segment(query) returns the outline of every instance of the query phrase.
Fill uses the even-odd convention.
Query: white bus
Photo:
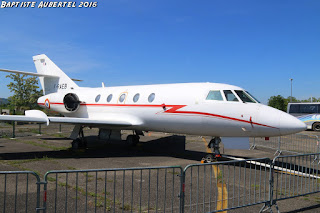
[[[289,103],[287,109],[287,113],[288,113],[298,118],[306,124],[308,129],[311,129],[315,131],[320,131],[320,102],[315,102],[311,103],[310,102],[306,103]]]

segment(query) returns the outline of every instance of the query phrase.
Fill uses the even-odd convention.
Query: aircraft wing
[[[86,118],[82,118],[66,117],[48,117],[49,121],[49,122],[54,123],[74,124],[79,124],[87,126],[98,126],[105,125],[109,126],[126,127],[134,125],[130,122],[122,120],[118,120],[110,119],[102,120]]]
[[[21,115],[0,115],[0,121],[15,121],[28,122],[45,123],[47,122],[47,119],[38,117],[34,117]]]
[[[124,117],[119,115],[110,115],[108,118],[104,119],[79,118],[71,117],[49,117],[43,112],[39,110],[27,110],[26,112],[25,110],[25,115],[0,115],[0,121],[17,121],[28,122],[45,123],[49,126],[49,123],[54,123],[75,124],[79,124],[85,126],[102,126],[127,127],[140,124],[140,122],[134,118],[132,118],[128,116]]]
[[[28,122],[45,123],[48,125],[49,125],[49,121],[47,115],[43,112],[39,110],[27,110],[26,112],[25,110],[25,115],[0,115],[0,121],[17,121]]]

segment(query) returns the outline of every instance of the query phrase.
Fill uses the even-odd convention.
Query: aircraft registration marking
[[[68,86],[67,83],[63,83],[61,84],[55,84],[53,85],[54,89],[67,89]]]

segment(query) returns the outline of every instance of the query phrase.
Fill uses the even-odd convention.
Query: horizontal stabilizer
[[[22,71],[12,70],[4,69],[0,69],[0,71],[14,73],[25,75],[29,75],[39,77],[46,77],[55,78],[59,78],[59,76],[55,75],[51,75],[39,73],[35,73]],[[70,80],[77,81],[81,81],[83,80],[76,79],[72,79]]]

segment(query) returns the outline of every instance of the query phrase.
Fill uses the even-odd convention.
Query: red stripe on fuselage
[[[181,114],[185,114],[202,115],[205,116],[214,117],[223,119],[236,121],[240,122],[253,124],[256,125],[261,126],[278,129],[279,128],[275,127],[258,123],[241,119],[235,118],[230,117],[216,114],[202,112],[190,111],[177,111],[180,109],[188,105],[166,105],[165,106],[171,108],[163,112],[166,113]],[[82,103],[79,105],[86,106],[98,106],[117,107],[159,107],[163,108],[163,105],[152,105],[144,104],[146,105],[138,104],[92,104]],[[64,103],[51,103],[51,105],[64,105]],[[45,104],[39,103],[39,105],[43,105]]]

